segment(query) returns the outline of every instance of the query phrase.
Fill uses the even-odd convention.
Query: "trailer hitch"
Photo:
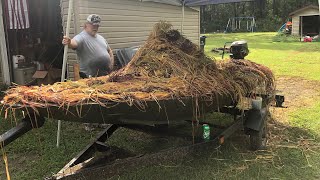
[[[39,128],[43,126],[45,121],[45,118],[38,116],[28,116],[21,120],[21,121],[17,126],[9,130],[0,136],[0,142],[1,144],[0,149],[4,147],[12,142],[26,133],[34,128]]]

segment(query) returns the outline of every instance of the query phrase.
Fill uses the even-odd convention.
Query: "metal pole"
[[[254,32],[254,28],[256,27],[255,18],[253,18],[253,23],[252,32]]]
[[[247,31],[249,31],[249,21],[247,19]]]
[[[229,18],[225,31],[225,33],[228,33],[229,26],[230,22],[230,18]]]
[[[9,67],[8,58],[7,50],[6,37],[4,29],[3,18],[2,4],[0,1],[0,13],[2,17],[0,19],[0,52],[0,56],[2,63],[1,69],[3,74],[3,83],[7,85],[10,85],[11,82],[10,75]]]
[[[181,28],[181,34],[183,34],[183,28],[184,24],[185,12],[184,13],[185,9],[185,4],[183,0],[182,5],[182,15]]]
[[[65,45],[64,50],[63,62],[61,78],[61,82],[64,82],[65,80],[66,67],[67,61],[68,45]],[[66,32],[66,36],[69,37],[70,25],[71,20],[71,16],[73,4],[73,0],[69,0],[68,12],[67,23]],[[58,121],[57,139],[57,147],[59,147],[60,143],[61,126],[61,120]]]
[[[320,0],[318,0],[319,10],[319,22],[320,20]],[[319,32],[320,34],[320,29]]]
[[[318,0],[319,10],[319,18],[320,16],[320,0]]]
[[[300,42],[303,38],[303,16],[300,16],[300,40],[301,38]]]

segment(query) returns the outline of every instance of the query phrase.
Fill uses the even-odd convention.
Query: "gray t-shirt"
[[[109,74],[111,71],[111,61],[110,56],[107,50],[109,46],[107,42],[101,35],[97,34],[95,37],[89,34],[85,31],[82,31],[82,32],[75,36],[74,39],[77,43],[78,46],[76,50],[78,56],[80,60],[80,71],[84,73],[88,76],[90,75],[94,77],[97,76],[103,76]]]

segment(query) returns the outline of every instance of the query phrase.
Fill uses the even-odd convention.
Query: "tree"
[[[201,12],[201,24],[202,30],[206,28],[206,32],[220,31],[224,30],[230,17],[243,16],[254,16],[257,21],[259,31],[275,31],[289,18],[289,14],[295,10],[308,5],[312,4],[318,6],[318,0],[256,0],[251,2],[231,3],[227,4],[213,5],[203,6]]]

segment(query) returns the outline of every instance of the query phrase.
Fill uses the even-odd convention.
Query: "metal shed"
[[[319,11],[319,7],[315,6],[307,6],[293,12],[289,14],[292,19],[292,35],[302,35],[300,36],[307,35],[316,35],[320,33],[320,22]]]

